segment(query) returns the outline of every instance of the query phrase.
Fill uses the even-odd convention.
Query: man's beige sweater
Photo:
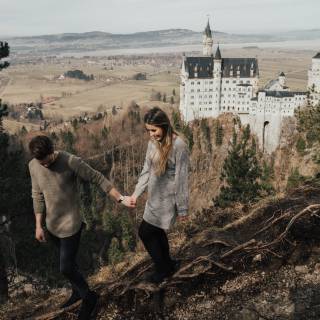
[[[32,194],[34,210],[36,214],[42,214],[46,211],[46,225],[48,230],[54,235],[60,238],[63,238],[71,236],[78,232],[82,223],[82,219],[80,214],[79,199],[79,194],[77,186],[77,177],[98,185],[104,192],[108,193],[113,187],[110,181],[105,178],[101,173],[93,169],[80,158],[63,151],[59,151],[58,155],[54,163],[47,168],[43,166],[35,159],[29,161],[29,167],[32,183]]]

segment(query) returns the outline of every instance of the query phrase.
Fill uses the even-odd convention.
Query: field
[[[174,88],[176,92],[176,97],[179,97],[179,74],[182,57],[176,54],[157,56],[155,62],[151,56],[142,56],[137,60],[124,56],[111,60],[106,57],[84,58],[76,58],[50,59],[36,63],[15,64],[0,73],[0,98],[12,104],[43,101],[44,105],[44,117],[67,119],[87,113],[93,113],[111,110],[113,105],[124,108],[133,100],[142,105],[154,105],[158,103],[150,100],[152,90],[158,91],[170,97]],[[278,74],[282,71],[287,75],[287,85],[293,90],[306,91],[307,81],[307,72],[311,63],[311,59],[315,52],[310,50],[296,50],[276,48],[226,48],[222,47],[222,57],[256,57],[259,63],[260,75],[260,87],[264,86],[269,80],[277,78]],[[89,81],[70,79],[58,80],[59,76],[69,70],[80,69],[85,73],[94,75],[95,80]],[[132,76],[140,72],[147,74],[147,80],[132,80]]]

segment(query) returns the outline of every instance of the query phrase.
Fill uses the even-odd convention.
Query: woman
[[[165,231],[175,222],[176,217],[183,219],[187,216],[188,206],[188,176],[189,158],[187,145],[172,128],[168,116],[159,108],[155,107],[146,113],[144,120],[145,126],[150,138],[148,145],[144,166],[132,197],[133,204],[135,204],[138,197],[148,188],[148,199],[146,204],[142,222],[139,228],[139,235],[146,249],[150,255],[155,265],[155,271],[151,276],[149,280],[154,283],[160,283],[166,278],[172,275],[178,268],[178,263],[174,261],[170,258],[168,239]]]

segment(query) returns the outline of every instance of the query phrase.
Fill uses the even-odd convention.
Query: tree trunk
[[[4,303],[8,300],[8,282],[6,269],[5,264],[4,257],[1,251],[1,245],[0,247],[0,305]]]

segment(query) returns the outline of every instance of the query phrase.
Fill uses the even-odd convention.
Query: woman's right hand
[[[127,207],[130,208],[135,208],[135,202],[131,199],[133,198],[129,196],[125,196],[123,201],[121,203]]]
[[[136,206],[137,200],[137,198],[136,197],[132,195],[130,198],[131,198],[131,203]]]

